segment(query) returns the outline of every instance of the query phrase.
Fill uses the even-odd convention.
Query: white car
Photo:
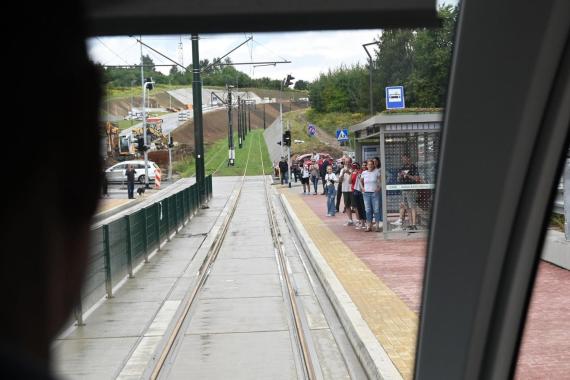
[[[108,182],[126,182],[127,180],[125,173],[128,165],[133,165],[136,173],[135,180],[142,184],[145,183],[145,171],[144,160],[132,160],[130,161],[124,161],[116,164],[106,169],[105,174]],[[151,161],[148,161],[148,168],[149,182],[154,181],[156,169],[159,168],[157,164]]]

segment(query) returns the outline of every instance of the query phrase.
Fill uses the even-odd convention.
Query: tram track
[[[293,329],[292,334],[300,354],[299,362],[302,363],[303,378],[311,380],[322,378],[314,368],[314,354],[309,345],[310,340],[307,336],[308,328],[306,320],[301,314],[302,310],[298,302],[295,287],[290,275],[291,271],[285,255],[284,247],[275,212],[271,199],[270,188],[265,172],[261,142],[261,134],[259,134],[257,140],[263,176],[263,182],[265,197],[265,201],[273,243],[280,275],[283,281],[284,289],[283,293],[284,299],[287,303],[291,312],[290,318]],[[175,350],[178,341],[182,339],[185,322],[192,317],[191,311],[207,281],[228,233],[231,222],[238,207],[248,172],[249,165],[252,154],[252,147],[256,144],[252,143],[249,147],[246,164],[233,200],[226,217],[199,271],[198,278],[192,291],[182,307],[182,311],[173,323],[174,327],[162,347],[161,352],[157,355],[158,359],[154,363],[149,379],[160,379],[166,362],[170,361],[169,357]]]

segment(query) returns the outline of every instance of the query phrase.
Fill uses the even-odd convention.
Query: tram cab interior
[[[387,136],[386,151],[397,151],[403,142],[416,148],[411,153],[425,177],[437,185],[429,200],[432,206],[414,379],[502,379],[512,377],[549,214],[568,149],[570,110],[570,2],[557,0],[496,2],[489,0],[461,0],[441,138],[435,139],[428,133]],[[286,3],[269,3],[261,10],[257,1],[245,0],[236,5],[233,1],[201,2],[174,0],[155,2],[133,0],[123,2],[84,0],[90,36],[145,34],[253,32],[261,31],[337,30],[396,27],[438,27],[435,1],[418,0],[406,1],[295,1]],[[387,180],[392,182],[398,158],[396,153],[388,160]]]

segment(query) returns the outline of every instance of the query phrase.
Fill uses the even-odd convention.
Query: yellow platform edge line
[[[329,228],[298,195],[286,189],[278,189],[288,201],[322,255],[336,275],[358,309],[371,330],[405,379],[412,379],[418,323],[418,317],[399,297],[396,293],[392,290],[357,257],[345,243],[332,232]]]

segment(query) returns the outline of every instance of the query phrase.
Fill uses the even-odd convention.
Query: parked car
[[[114,182],[126,182],[127,178],[125,173],[128,165],[131,164],[135,169],[136,174],[135,178],[140,184],[145,183],[145,171],[144,160],[133,160],[129,161],[124,161],[116,164],[106,169],[105,174],[106,178],[109,183]],[[155,177],[155,171],[159,168],[157,164],[151,161],[148,161],[148,168],[149,182],[154,181]]]

